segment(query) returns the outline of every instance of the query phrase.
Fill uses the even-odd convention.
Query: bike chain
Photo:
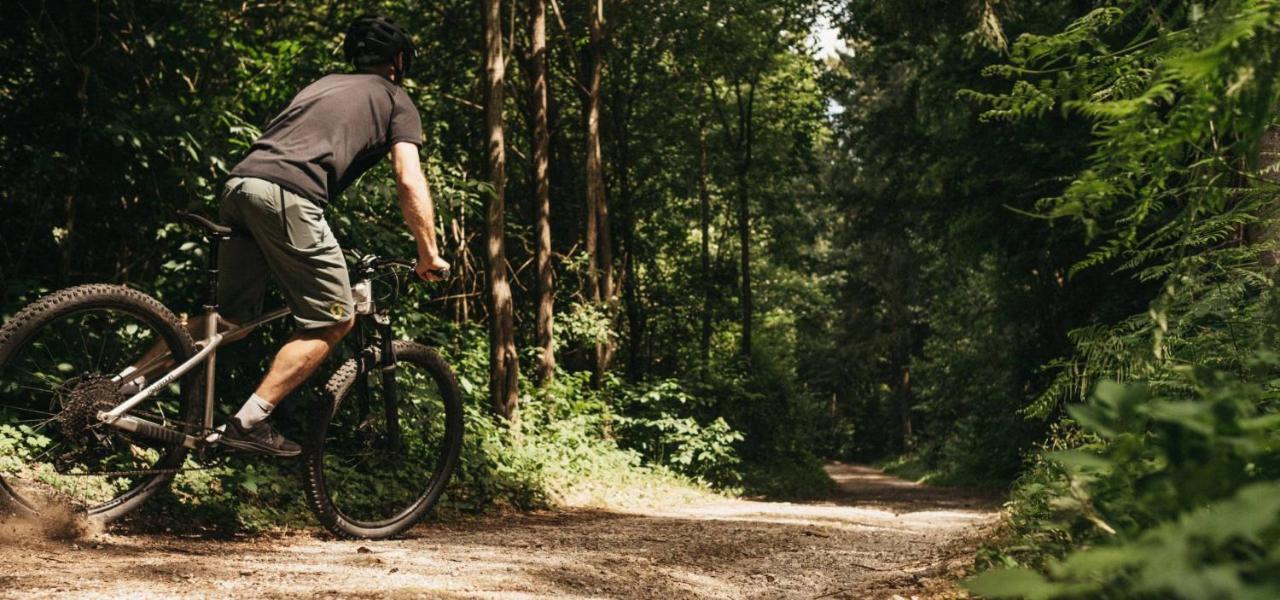
[[[128,471],[113,471],[82,473],[70,473],[61,475],[64,477],[133,477],[149,475],[174,474],[185,472],[202,471],[211,469],[214,467],[199,467],[185,468],[153,469],[148,469]]]

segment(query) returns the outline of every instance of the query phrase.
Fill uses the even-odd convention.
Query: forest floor
[[[832,463],[826,469],[837,485],[830,499],[805,503],[766,502],[709,497],[677,505],[621,509],[570,507],[545,512],[509,514],[419,526],[407,539],[383,542],[339,542],[314,533],[251,536],[229,540],[197,537],[100,533],[73,542],[12,535],[0,541],[0,597],[171,597],[180,595],[213,597],[474,598],[951,598],[959,595],[952,582],[971,564],[977,543],[997,519],[998,498],[969,490],[925,486],[897,479],[867,467]]]

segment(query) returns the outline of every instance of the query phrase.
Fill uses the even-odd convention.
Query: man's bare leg
[[[222,429],[222,443],[237,449],[283,457],[298,456],[302,447],[279,434],[268,420],[275,407],[314,372],[338,342],[350,331],[355,321],[348,321],[322,328],[297,331],[277,353],[269,370],[255,392],[231,419],[227,427]]]
[[[354,319],[323,328],[298,331],[277,353],[268,372],[254,393],[274,407],[316,370],[331,351],[352,328]]]

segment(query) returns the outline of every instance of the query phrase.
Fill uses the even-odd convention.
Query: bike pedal
[[[223,433],[220,428],[210,431],[203,439],[203,444],[200,453],[203,460],[216,460],[226,455],[230,449],[220,443]]]
[[[205,442],[211,445],[218,445],[224,433],[223,429],[221,427],[210,432],[204,439]]]

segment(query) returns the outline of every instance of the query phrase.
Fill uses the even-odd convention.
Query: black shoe
[[[232,418],[222,430],[219,443],[242,451],[279,457],[295,457],[301,454],[301,446],[287,439],[274,428],[269,422],[265,421],[250,429],[243,429],[236,420]]]

